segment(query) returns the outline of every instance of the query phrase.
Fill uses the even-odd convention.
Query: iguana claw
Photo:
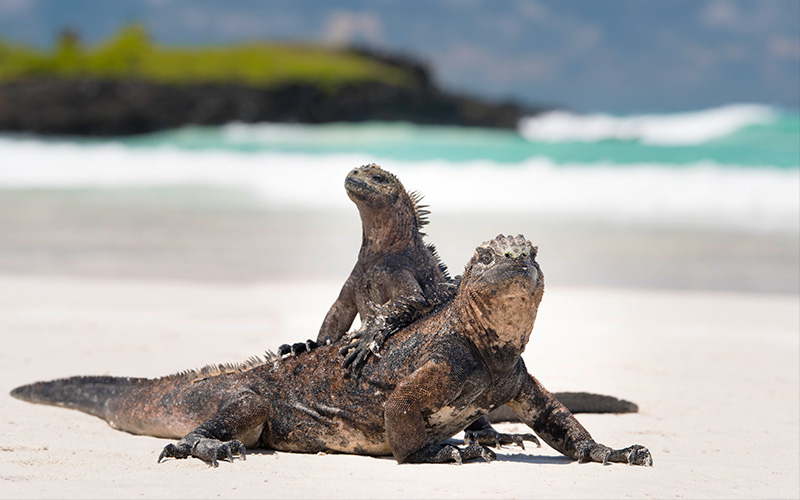
[[[498,448],[504,445],[517,445],[524,450],[524,441],[535,443],[537,447],[541,447],[539,440],[534,434],[527,433],[523,434],[511,434],[499,433],[491,427],[490,428],[478,430],[465,430],[464,440],[465,444],[477,443],[486,446],[493,446]]]
[[[605,464],[614,463],[626,463],[630,465],[649,466],[653,465],[652,457],[649,451],[646,447],[639,445],[633,445],[627,448],[615,450],[601,444],[591,442],[579,445],[576,453],[576,457],[579,463],[592,462],[597,462]]]
[[[186,458],[191,455],[191,450],[189,446],[184,443],[179,443],[177,444],[171,443],[165,446],[161,452],[158,457],[157,463],[161,463],[162,459],[167,458],[171,458],[182,459]]]
[[[462,448],[447,444],[438,445],[430,444],[414,453],[405,460],[409,463],[439,463],[454,462],[458,465],[462,465],[463,461],[477,458],[481,458],[487,462],[497,459],[495,453],[490,449],[484,446],[477,444],[470,444]]]
[[[239,440],[232,440],[225,442],[215,439],[208,439],[204,438],[198,440],[192,445],[183,440],[176,443],[171,443],[164,447],[158,458],[158,464],[165,458],[171,458],[182,459],[193,456],[207,462],[213,467],[218,467],[218,458],[221,452],[230,462],[233,462],[234,455],[238,455],[242,460],[246,460],[246,453],[245,446]]]
[[[372,341],[369,345],[369,349],[375,356],[380,357],[379,350],[380,350],[380,346],[376,341]]]

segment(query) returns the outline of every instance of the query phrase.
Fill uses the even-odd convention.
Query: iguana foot
[[[513,434],[499,433],[493,428],[489,428],[477,430],[465,430],[464,443],[467,444],[477,443],[484,446],[493,446],[498,448],[504,445],[517,445],[525,450],[524,441],[535,443],[537,447],[542,447],[536,435],[530,433],[520,434]]]
[[[360,330],[353,332],[349,335],[349,344],[340,349],[340,354],[346,357],[341,364],[345,368],[349,368],[351,374],[357,374],[371,354],[380,357],[379,352],[383,343],[392,332],[386,330],[385,311],[380,307],[371,302],[367,304],[373,310],[373,316],[364,324]]]
[[[234,455],[239,455],[242,460],[246,460],[246,453],[245,446],[239,440],[234,440],[223,442],[219,440],[203,438],[198,440],[192,446],[187,441],[182,440],[177,443],[170,443],[163,449],[158,458],[158,464],[165,458],[172,458],[181,459],[193,456],[209,463],[214,467],[218,467],[218,457],[226,459],[232,463]]]
[[[430,444],[411,454],[405,461],[407,463],[444,463],[452,461],[460,465],[466,460],[481,458],[488,462],[493,460],[497,457],[492,450],[478,444],[470,444],[463,448],[459,448],[455,446],[446,444]]]
[[[310,339],[305,342],[300,342],[289,345],[290,344],[284,344],[278,347],[278,354],[282,360],[288,357],[293,357],[304,352],[309,352],[322,345],[326,345],[330,343],[329,337],[325,337],[322,344]]]
[[[601,444],[595,443],[587,443],[578,447],[577,457],[578,463],[589,462],[599,462],[604,464],[613,463],[627,463],[630,465],[649,466],[653,466],[653,460],[649,451],[646,447],[639,445],[633,445],[624,449],[614,450]]]

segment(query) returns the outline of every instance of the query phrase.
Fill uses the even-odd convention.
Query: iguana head
[[[345,178],[345,188],[350,198],[358,207],[361,217],[365,237],[372,241],[390,245],[399,242],[403,244],[411,244],[424,234],[420,232],[420,228],[427,223],[426,216],[430,213],[419,203],[421,196],[416,193],[408,193],[398,178],[391,173],[373,163],[353,169]]]
[[[397,177],[375,164],[371,163],[354,169],[348,174],[345,180],[345,188],[350,198],[359,206],[364,205],[368,207],[375,208],[394,205],[400,196],[405,194],[405,189]]]
[[[499,235],[495,238],[477,247],[473,256],[467,265],[459,289],[457,299],[476,328],[471,329],[479,338],[474,340],[482,347],[495,351],[499,350],[520,353],[524,350],[530,336],[544,288],[544,277],[536,260],[537,248],[521,235],[515,237]]]

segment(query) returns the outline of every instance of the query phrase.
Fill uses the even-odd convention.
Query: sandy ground
[[[638,442],[651,448],[654,468],[572,463],[550,448],[503,448],[492,464],[473,462],[462,465],[397,465],[392,459],[339,455],[307,455],[253,450],[246,459],[211,469],[198,460],[175,460],[157,464],[156,457],[167,441],[115,431],[101,420],[75,411],[23,403],[6,395],[15,386],[32,381],[81,374],[156,376],[215,362],[238,361],[287,341],[313,337],[321,319],[338,290],[338,281],[275,280],[229,283],[7,275],[0,276],[0,328],[3,348],[0,352],[0,498],[625,498],[798,498],[800,494],[800,302],[796,294],[761,294],[549,286],[525,358],[532,372],[551,390],[591,390],[631,399],[640,405],[640,413],[627,415],[580,415],[580,419],[598,441],[618,448]],[[502,424],[505,429],[524,428],[519,424]]]

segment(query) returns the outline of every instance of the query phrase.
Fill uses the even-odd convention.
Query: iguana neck
[[[361,254],[365,256],[389,253],[396,253],[408,248],[417,246],[421,241],[421,236],[412,210],[405,207],[389,207],[378,210],[366,208],[359,206],[359,211],[362,222],[362,241]]]
[[[514,367],[525,348],[530,337],[543,291],[542,285],[536,287],[531,301],[507,300],[500,304],[493,301],[491,296],[475,291],[471,291],[468,283],[462,285],[452,303],[456,320],[460,323],[457,329],[474,344],[487,367],[496,376],[504,376]]]
[[[489,324],[485,313],[478,304],[463,295],[459,294],[453,301],[452,306],[456,312],[455,317],[459,324],[456,330],[469,339],[476,347],[480,357],[494,377],[500,377],[510,372],[516,364],[526,345],[513,342],[504,342],[497,330]]]

